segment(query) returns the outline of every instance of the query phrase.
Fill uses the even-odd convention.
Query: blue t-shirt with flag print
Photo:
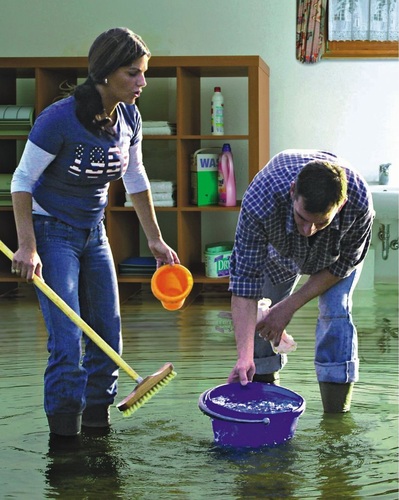
[[[32,194],[37,203],[51,215],[75,227],[84,228],[93,228],[102,220],[108,199],[109,182],[121,178],[127,169],[129,161],[129,148],[141,140],[141,117],[136,105],[117,104],[117,119],[113,129],[113,134],[103,133],[98,136],[86,129],[77,118],[75,110],[76,104],[74,96],[70,96],[51,105],[38,116],[28,138],[37,146],[55,157],[36,182]]]

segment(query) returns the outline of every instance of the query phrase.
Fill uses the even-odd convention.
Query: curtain
[[[329,40],[339,41],[358,40],[362,41],[366,40],[371,41],[399,41],[399,2],[396,0],[329,0],[329,22],[328,26],[329,36]]]
[[[296,43],[296,56],[299,61],[303,63],[314,63],[319,60],[324,50],[324,29],[326,6],[327,0],[297,0],[297,20]]]

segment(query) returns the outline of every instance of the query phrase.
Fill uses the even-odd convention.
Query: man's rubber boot
[[[344,384],[327,382],[319,382],[320,391],[323,407],[325,413],[344,413],[350,411],[353,387],[354,383],[348,383]]]
[[[268,383],[280,386],[280,378],[278,370],[277,372],[270,373],[266,374],[257,374],[255,373],[253,377],[253,382],[257,382]]]

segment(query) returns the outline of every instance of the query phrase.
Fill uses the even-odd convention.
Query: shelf
[[[220,285],[228,285],[229,281],[228,277],[224,278],[214,278],[205,276],[204,271],[198,272],[192,272],[194,282],[196,283]],[[126,275],[122,275],[118,274],[118,282],[127,284],[130,283],[151,283],[151,276],[145,275],[132,275],[130,276]]]
[[[207,236],[219,242],[227,221],[236,221],[241,206],[223,207],[217,205],[195,206],[190,203],[191,176],[190,167],[190,154],[212,142],[216,145],[237,141],[237,146],[244,151],[240,171],[240,181],[247,186],[254,176],[269,161],[269,68],[259,56],[151,56],[146,77],[148,86],[138,102],[144,120],[165,120],[176,123],[176,135],[143,135],[144,162],[150,179],[159,178],[173,179],[177,186],[177,207],[155,207],[164,238],[177,252],[182,264],[189,268],[193,274],[196,292],[204,284],[215,284],[228,287],[228,278],[207,278],[204,273],[203,254]],[[20,79],[34,79],[35,116],[61,95],[60,87],[63,83],[76,84],[78,80],[87,76],[87,57],[24,57],[20,58],[0,58],[0,81],[2,90],[0,104],[18,104],[17,85]],[[226,80],[225,89],[233,77],[247,81],[237,80],[238,84],[245,87],[246,100],[231,99],[231,106],[244,106],[245,122],[241,130],[232,126],[231,133],[219,137],[203,132],[201,126],[201,104],[207,87],[214,78]],[[140,255],[142,247],[146,246],[134,208],[124,206],[125,196],[123,182],[117,181],[110,184],[108,207],[106,211],[107,234],[111,245],[116,266],[127,257]],[[16,168],[20,148],[19,141],[24,141],[28,138],[25,134],[0,135],[0,172],[9,173]],[[0,237],[12,248],[16,248],[16,238],[12,207],[0,207]],[[151,282],[149,276],[118,276],[121,301],[137,292],[142,284]],[[9,263],[0,259],[0,293],[17,286],[20,281],[9,274]],[[163,159],[161,169],[151,162],[152,152],[160,154]],[[229,235],[229,239],[233,240],[234,234]]]
[[[184,135],[180,138],[182,139],[189,140],[205,140],[209,141],[211,140],[223,142],[235,140],[248,140],[250,136],[246,135],[225,135],[221,136],[213,135]]]
[[[236,206],[228,206],[230,207],[215,205],[195,206],[193,205],[181,207],[180,208],[181,211],[190,212],[217,212],[221,213],[226,212],[235,212],[240,210],[240,205],[238,202]]]
[[[143,139],[146,141],[157,140],[177,140],[177,135],[164,135],[161,134],[157,135],[143,135]]]
[[[0,134],[0,141],[3,140],[27,140],[28,136],[28,134],[27,132],[22,134],[6,134],[2,132]]]
[[[218,141],[223,142],[235,140],[248,140],[249,136],[244,134],[236,135],[222,135],[224,136],[218,135],[166,135],[161,134],[157,135],[143,135],[143,140],[179,140],[177,139],[186,140],[197,140]]]
[[[109,212],[135,212],[134,207],[114,206],[107,208],[108,213]],[[155,211],[178,212],[177,211],[177,207],[155,207]]]
[[[192,273],[194,280],[194,282],[198,283],[211,284],[228,284],[229,282],[228,278],[214,278],[208,277],[200,273]],[[118,282],[123,283],[151,283],[151,277],[143,275],[144,276],[136,275],[134,276],[118,275]]]
[[[240,210],[240,204],[238,201],[236,206],[228,206],[230,207],[215,205],[211,205],[199,206],[193,205],[178,207],[177,206],[171,207],[155,207],[155,211],[168,211],[172,212],[183,211],[191,211],[200,212],[215,211],[219,212],[238,211]],[[117,206],[107,207],[107,212],[135,212],[134,207]],[[0,207],[1,208],[13,208],[9,207]]]
[[[3,275],[5,276],[0,276],[0,283],[3,283],[8,285],[6,291],[11,291],[9,290],[17,288],[18,285],[22,283],[26,283],[26,280],[22,279],[20,279],[10,278],[9,276]],[[1,285],[0,287],[0,291],[2,289]]]

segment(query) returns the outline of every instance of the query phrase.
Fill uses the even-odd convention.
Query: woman
[[[109,182],[122,177],[158,265],[180,263],[177,254],[163,240],[153,206],[149,183],[142,161],[142,131],[141,116],[134,103],[146,85],[145,74],[151,54],[141,38],[126,28],[115,28],[102,33],[94,42],[89,52],[88,79],[81,85],[77,86],[73,94],[49,106],[38,117],[32,129],[18,167],[14,174],[11,188],[19,246],[12,261],[12,271],[31,281],[34,273],[41,277],[119,354],[122,350],[120,310],[116,273],[103,222],[108,193]],[[92,342],[85,337],[85,353],[82,361],[81,331],[54,305],[38,291],[41,308],[48,332],[49,359],[45,374],[45,393],[44,406],[51,434],[67,436],[79,435],[82,426],[107,428],[109,424],[109,406],[113,403],[117,390],[117,366]]]

